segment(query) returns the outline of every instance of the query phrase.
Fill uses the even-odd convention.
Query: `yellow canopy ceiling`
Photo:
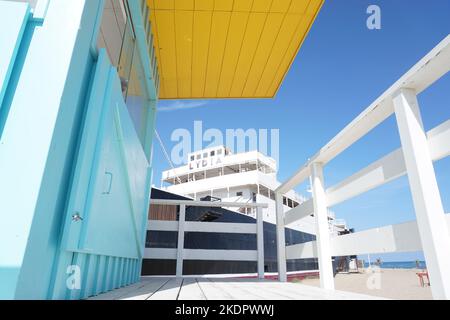
[[[325,0],[147,0],[150,9],[150,17],[160,73],[160,99],[240,98],[270,98],[275,95],[322,5]]]

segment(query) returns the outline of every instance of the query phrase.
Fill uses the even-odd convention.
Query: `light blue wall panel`
[[[3,30],[0,34],[0,109],[1,109],[3,98],[5,94],[14,65],[14,64],[20,45],[23,34],[30,16],[30,9],[28,3],[21,3],[5,1],[0,1],[0,30]]]
[[[144,150],[123,100],[120,83],[116,70],[109,62],[105,51],[98,54],[91,44],[95,43],[104,1],[67,1],[49,0],[42,15],[23,27],[27,10],[14,13],[16,41],[10,41],[2,34],[0,40],[9,44],[9,54],[0,50],[1,76],[10,81],[1,81],[0,107],[7,101],[8,112],[0,111],[0,220],[0,298],[37,299],[80,299],[138,281],[144,244],[151,178],[148,158],[155,119],[155,101],[148,101],[147,138]],[[81,273],[81,288],[74,290],[67,289],[68,270],[69,266],[79,266]],[[79,214],[82,220],[71,219],[74,214]],[[5,12],[0,1],[0,18]]]
[[[74,1],[64,2],[51,0],[42,27],[37,27],[34,32],[23,71],[21,75],[21,81],[34,82],[27,90],[18,87],[17,92],[23,94],[28,91],[28,99],[32,101],[36,114],[28,117],[34,122],[30,125],[32,146],[28,143],[24,149],[29,152],[27,156],[34,160],[30,166],[31,176],[37,178],[39,158],[41,157],[43,165],[35,200],[27,198],[27,202],[35,205],[21,272],[16,292],[16,298],[37,299],[49,298],[49,285],[52,281],[56,256],[60,247],[61,232],[74,165],[73,160],[77,152],[78,137],[85,109],[86,92],[88,92],[95,58],[90,51],[92,39],[98,17],[102,10],[99,2],[85,1]],[[47,145],[36,143],[38,137],[47,140]],[[35,86],[39,81],[46,84],[45,88]],[[49,120],[53,125],[48,127]],[[36,273],[41,275],[36,279]],[[15,112],[12,106],[11,113]],[[28,125],[22,124],[22,128]],[[29,107],[26,112],[30,113]]]
[[[0,30],[4,30],[0,34],[0,131],[0,142],[6,115],[6,110],[4,106],[4,99],[15,63],[26,27],[29,21],[29,4],[0,1]],[[20,271],[20,267],[18,263],[19,257],[11,259],[9,258],[15,256],[13,245],[0,246],[0,299],[13,299],[17,281]],[[0,242],[8,243],[14,234],[10,228],[9,230],[0,230]],[[0,194],[0,201],[3,199]]]
[[[95,282],[95,291],[94,289],[93,295],[97,295],[103,292],[104,278],[106,257],[104,256],[98,256],[97,269],[96,276],[94,280]]]
[[[109,64],[104,49],[100,53],[89,105],[79,156],[68,212],[65,233],[66,238],[63,242],[66,250],[120,257],[137,258],[141,256],[142,244],[141,237],[142,217],[147,213],[147,177],[149,165],[123,100],[120,83],[117,73]],[[79,214],[83,220],[73,221],[71,215]]]
[[[0,150],[0,250],[1,254],[0,271],[14,268],[18,273],[18,278],[10,277],[12,284],[6,291],[1,285],[0,297],[7,298],[43,299],[47,297],[56,254],[60,238],[61,224],[72,167],[74,148],[84,105],[85,91],[89,86],[90,71],[93,59],[89,51],[92,35],[89,31],[93,31],[98,11],[98,3],[80,0],[63,2],[59,1],[51,1],[44,21],[31,23],[25,28],[24,37],[26,42],[21,43],[2,105],[0,124],[2,128]]]

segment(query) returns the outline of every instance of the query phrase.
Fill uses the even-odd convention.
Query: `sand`
[[[392,299],[411,300],[427,300],[432,299],[431,290],[429,286],[423,287],[420,286],[418,276],[415,274],[423,270],[409,269],[379,269],[379,271],[374,273],[366,270],[359,273],[341,274],[337,274],[335,278],[335,286],[337,290],[347,291]],[[319,286],[319,278],[309,278],[298,282],[306,285]]]

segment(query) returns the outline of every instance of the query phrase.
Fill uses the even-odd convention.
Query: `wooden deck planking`
[[[183,281],[183,279],[179,278],[172,278],[167,282],[156,292],[150,296],[147,300],[178,300],[178,298]]]
[[[136,291],[127,293],[128,294],[123,297],[120,299],[127,300],[146,300],[150,298],[153,294],[161,289],[166,283],[170,281],[170,279],[168,278],[154,278],[152,279],[147,279],[140,282],[144,284],[144,285],[138,289]]]
[[[93,297],[90,298],[90,300],[117,300],[122,298],[128,294],[133,293],[134,295],[134,293],[145,285],[143,282],[140,282],[124,287]]]
[[[199,278],[191,277],[193,278],[144,277],[140,283],[97,296],[90,299],[103,300],[113,300],[117,299],[132,300],[331,300],[366,300],[379,299],[381,298],[365,295],[340,291],[330,291],[315,287],[292,283],[282,283],[272,280],[244,279]]]
[[[198,278],[197,281],[199,285],[199,286],[204,293],[206,297],[207,300],[232,300],[234,296],[232,296],[226,292],[225,292],[212,282],[208,279],[202,278]]]
[[[183,282],[178,298],[178,300],[206,300],[206,297],[204,293],[200,287],[197,281],[197,279],[193,278],[187,278],[183,280]]]
[[[223,290],[227,290],[231,292],[237,292],[241,300],[281,300],[288,299],[288,297],[278,293],[274,293],[266,290],[262,290],[261,284],[265,282],[251,281],[241,281],[234,279],[212,279],[213,282],[220,286]]]

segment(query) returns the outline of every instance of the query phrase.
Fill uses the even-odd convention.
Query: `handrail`
[[[418,95],[450,71],[450,35],[449,35],[402,77],[367,108],[323,147],[288,179],[276,189],[276,193],[284,193],[288,191],[304,181],[310,176],[310,164],[317,162],[325,165],[353,144],[364,136],[394,113],[392,98],[393,95],[402,88],[408,88],[414,90]]]
[[[341,256],[347,256],[371,254],[380,254],[400,252],[417,252],[423,250],[418,229],[417,221],[410,221],[403,223],[374,228],[344,235],[332,237],[332,255],[336,257]],[[286,247],[287,259],[302,259],[317,258],[317,246],[315,241],[292,245]],[[450,229],[450,214],[446,214],[446,222]]]
[[[450,299],[450,258],[448,254],[450,247],[449,217],[445,215],[433,165],[434,162],[450,155],[450,121],[446,121],[427,133],[424,128],[417,96],[450,71],[450,35],[449,35],[323,147],[287,180],[276,189],[278,270],[280,281],[286,281],[286,259],[295,259],[318,256],[321,287],[327,289],[334,289],[333,272],[331,262],[331,256],[358,254],[369,251],[398,252],[408,249],[423,249],[426,258],[431,280],[435,284],[432,288],[434,299]],[[412,223],[396,226],[388,226],[357,233],[334,237],[331,243],[326,212],[329,207],[345,201],[398,178],[407,173],[418,224]],[[392,115],[395,114],[402,147],[392,152],[334,186],[325,190],[323,171],[325,165]],[[285,247],[284,226],[303,218],[313,211],[316,223],[316,241],[293,246]],[[310,200],[284,214],[282,206],[282,195],[307,179],[311,177],[312,196]],[[415,234],[414,246],[410,237]]]

